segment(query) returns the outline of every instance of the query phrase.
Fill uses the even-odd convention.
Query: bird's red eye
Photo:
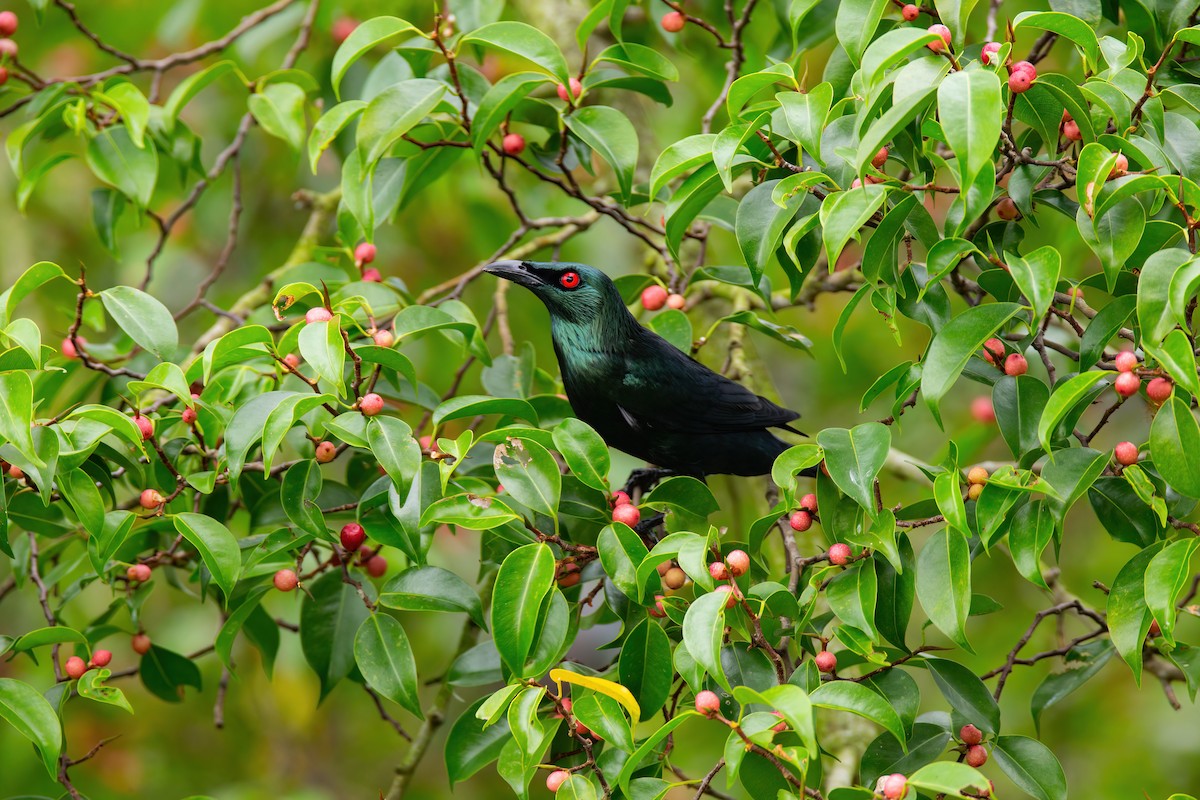
[[[563,274],[560,278],[560,285],[566,289],[573,289],[578,287],[581,281],[578,273],[571,271]]]

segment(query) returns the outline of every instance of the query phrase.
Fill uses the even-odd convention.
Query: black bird
[[[614,283],[600,270],[583,264],[505,260],[487,265],[485,271],[528,288],[544,302],[550,314],[552,337],[568,398],[577,416],[596,430],[608,445],[669,471],[703,478],[707,474],[761,475],[770,472],[774,459],[790,446],[767,430],[784,427],[798,416],[704,366],[638,323],[626,307]]]

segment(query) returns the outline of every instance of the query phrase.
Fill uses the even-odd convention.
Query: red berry
[[[1026,358],[1022,354],[1014,353],[1008,356],[1004,364],[1004,370],[1007,375],[1011,376],[1024,375],[1028,370],[1028,363]]]
[[[143,440],[151,438],[154,432],[154,422],[149,418],[139,414],[134,417],[134,421],[141,433]]]
[[[789,523],[793,530],[800,532],[808,531],[812,525],[812,516],[810,512],[803,510],[799,510],[792,513],[789,519]]]
[[[573,77],[569,79],[570,92],[571,96],[578,98],[582,91],[582,85],[578,79]],[[560,83],[556,88],[557,93],[560,99],[566,102],[569,98],[568,94],[567,87]]]
[[[111,651],[99,649],[93,652],[90,665],[96,667],[104,667],[111,663],[112,657]]]
[[[917,19],[920,13],[919,7],[913,4],[905,4],[902,9],[902,16],[904,20],[911,22]]]
[[[640,519],[640,512],[636,505],[629,504],[617,505],[613,510],[612,515],[612,521],[623,523],[630,527],[636,526]]]
[[[1008,84],[1011,91],[1015,94],[1020,94],[1026,92],[1032,85],[1035,75],[1026,71],[1014,71],[1009,77]]]
[[[971,406],[971,414],[976,421],[983,423],[993,423],[996,419],[994,408],[991,399],[985,396],[980,396],[973,400]]]
[[[0,87],[7,83],[8,77],[8,72],[6,68],[0,66]]]
[[[324,307],[319,306],[311,309],[305,314],[305,321],[309,324],[321,322],[326,322],[332,319],[332,313]]]
[[[146,489],[141,493],[139,502],[144,509],[151,510],[159,508],[164,502],[164,498],[162,494],[154,489]]]
[[[1127,158],[1124,154],[1118,153],[1113,167],[1109,175],[1109,179],[1111,179],[1123,176],[1128,172],[1129,163]]]
[[[192,408],[185,408],[181,414],[181,418],[184,423],[188,425],[193,425],[197,419],[197,412]]]
[[[988,754],[986,749],[982,746],[977,744],[969,747],[966,753],[965,762],[970,766],[976,768],[983,766],[988,761]]]
[[[1010,221],[1018,219],[1021,214],[1014,201],[1009,197],[1005,197],[996,203],[995,209],[998,217],[1003,220]]]
[[[1138,392],[1141,384],[1141,380],[1138,375],[1132,372],[1121,372],[1117,377],[1114,384],[1114,388],[1117,394],[1126,398],[1133,396]]]
[[[349,551],[357,551],[366,539],[366,531],[360,524],[351,522],[345,525],[340,532],[340,540],[343,547]]]
[[[7,57],[8,59],[15,60],[18,54],[19,49],[17,44],[13,40],[6,38],[0,38],[0,58]]]
[[[714,580],[721,581],[729,580],[729,571],[725,563],[718,561],[714,561],[709,564],[709,571],[710,575]]]
[[[293,569],[281,569],[274,574],[273,581],[275,588],[282,592],[291,592],[298,586],[298,577]]]
[[[1137,463],[1139,456],[1139,452],[1138,447],[1133,443],[1128,441],[1124,441],[1117,444],[1114,448],[1114,456],[1118,463],[1124,466],[1128,466]]]
[[[1163,378],[1154,378],[1147,386],[1147,395],[1150,400],[1155,403],[1160,404],[1170,398],[1173,392],[1173,384],[1169,379]]]
[[[79,357],[79,353],[73,341],[68,337],[63,340],[61,347],[62,355],[66,358],[71,359],[75,359]],[[0,80],[0,84],[2,84],[4,80]]]
[[[366,562],[366,569],[369,575],[376,578],[382,577],[387,571],[388,567],[387,561],[383,556],[375,555]]]
[[[375,268],[369,268],[362,271],[362,280],[366,282],[382,282],[382,276],[379,270]]]
[[[852,182],[850,188],[855,189],[861,188],[863,184],[860,178],[855,178]]]
[[[877,169],[881,169],[885,165],[888,158],[889,152],[888,147],[882,147],[873,157],[871,161],[872,166]]]
[[[558,788],[570,778],[570,772],[561,769],[551,772],[546,779],[546,786],[549,791],[553,792],[557,792]]]
[[[1158,638],[1161,634],[1161,628],[1159,622],[1153,619],[1147,633],[1148,637],[1153,638]]]
[[[961,741],[968,745],[977,745],[982,742],[983,736],[982,731],[972,724],[967,724],[960,729],[959,736]]]
[[[375,393],[368,393],[361,398],[359,406],[361,413],[365,416],[374,416],[380,413],[384,407],[384,401],[382,397]]]
[[[290,369],[294,370],[301,364],[301,358],[295,354],[289,354],[284,357],[283,361]]]
[[[698,712],[707,716],[710,716],[719,712],[720,708],[720,698],[715,692],[708,690],[703,690],[695,696],[695,707]]]
[[[614,507],[631,503],[631,499],[627,493],[621,490],[619,490],[612,493],[612,497],[611,502]]]
[[[800,509],[807,511],[813,514],[817,513],[817,498],[815,494],[810,493],[803,496],[800,501],[799,504]]]
[[[65,671],[69,679],[76,680],[82,677],[87,672],[87,666],[83,659],[77,656],[72,656],[65,662]]]
[[[18,27],[18,16],[13,12],[7,10],[0,12],[0,36],[10,36],[14,34]]]
[[[743,550],[738,549],[730,552],[726,557],[726,562],[728,565],[729,571],[735,577],[740,577],[748,572],[750,565],[750,556]]]
[[[852,555],[851,548],[847,544],[838,542],[830,546],[827,554],[831,564],[840,566],[847,564]]]
[[[935,41],[928,44],[927,47],[934,52],[940,52],[945,49],[950,47],[952,38],[951,33],[948,27],[942,24],[935,24],[928,27],[928,31],[940,37],[941,41]]]
[[[329,441],[322,441],[315,447],[315,458],[318,463],[328,463],[336,457],[337,453],[336,445]]]
[[[886,800],[900,800],[905,794],[907,790],[907,779],[903,774],[897,773],[893,773],[880,780],[880,789]]]
[[[827,650],[823,650],[816,655],[815,660],[816,665],[819,670],[824,673],[831,673],[836,669],[837,663],[837,658],[835,654]]]
[[[1030,82],[1037,77],[1037,70],[1034,64],[1028,61],[1020,61],[1015,63],[1009,68],[1010,74],[1014,74],[1019,72],[1023,72],[1029,75]],[[1064,113],[1064,118],[1069,118],[1069,114]]]
[[[1080,141],[1082,137],[1078,124],[1073,120],[1068,120],[1062,124],[1062,131],[1065,138],[1071,141]]]
[[[668,296],[668,292],[662,285],[654,284],[644,289],[641,295],[641,303],[646,310],[653,311],[657,311],[665,306]]]
[[[152,643],[150,639],[147,635],[139,633],[133,636],[131,640],[131,646],[134,651],[140,655],[144,655],[151,649]]]
[[[522,135],[514,133],[509,133],[503,137],[502,144],[502,148],[506,154],[513,156],[520,155],[524,150],[526,146],[526,141]]]
[[[377,254],[377,248],[373,243],[363,242],[356,246],[354,253],[355,263],[359,266],[373,262]]]
[[[331,36],[334,42],[339,45],[343,43],[357,27],[359,23],[356,19],[348,17],[341,17],[334,21],[331,30]]]
[[[1001,340],[993,337],[986,340],[983,346],[983,358],[989,363],[995,365],[999,365],[1005,357],[1006,350]]]
[[[666,611],[663,603],[664,599],[664,595],[655,595],[655,607],[649,611],[650,615],[657,618],[662,618],[666,617]]]
[[[24,477],[23,472],[17,465],[13,464],[8,466],[7,473],[8,475],[15,480],[19,480]]]
[[[394,334],[390,330],[384,329],[379,329],[373,335],[373,341],[375,345],[386,348],[391,348],[395,340]]]
[[[726,600],[725,607],[729,609],[734,607],[742,597],[741,592],[728,584],[722,584],[715,589],[716,593],[728,595]]]
[[[557,579],[559,586],[563,588],[568,588],[579,583],[581,579],[581,571],[579,566],[573,562],[565,562],[559,566]]]
[[[664,30],[672,33],[676,33],[682,30],[686,24],[686,17],[681,13],[677,11],[672,11],[665,14],[661,19],[661,24]]]
[[[146,564],[136,564],[130,566],[127,570],[126,575],[128,580],[138,582],[145,582],[150,580],[152,572],[151,567]]]
[[[1131,372],[1136,369],[1139,363],[1138,359],[1135,353],[1131,351],[1121,351],[1114,359],[1115,366],[1118,372],[1125,373]]]
[[[990,65],[1001,47],[1001,44],[997,42],[988,42],[983,47],[981,55],[981,60],[983,64]]]
[[[682,310],[686,304],[686,299],[683,295],[672,293],[667,297],[666,302],[667,307],[677,310]]]

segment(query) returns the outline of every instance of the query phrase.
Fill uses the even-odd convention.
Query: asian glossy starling
[[[550,313],[552,338],[566,392],[576,416],[594,428],[608,445],[669,471],[703,478],[707,474],[761,475],[769,472],[776,457],[790,446],[767,429],[785,427],[800,415],[779,406],[704,366],[653,332],[641,326],[626,307],[614,283],[600,270],[583,264],[505,260],[487,265],[485,271],[528,288],[541,299]]]

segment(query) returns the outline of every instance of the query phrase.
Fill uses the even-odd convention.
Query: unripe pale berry
[[[384,401],[382,397],[375,393],[368,393],[361,398],[359,406],[362,414],[369,417],[379,414],[384,409]]]
[[[0,36],[12,36],[17,30],[19,21],[17,15],[13,12],[7,10],[0,12]]]
[[[726,609],[731,609],[741,600],[742,596],[741,591],[728,584],[723,584],[714,589],[717,594],[725,594],[727,597],[725,605]]]
[[[971,484],[968,488],[968,494],[967,492],[968,499],[973,501],[978,499],[982,493],[984,488],[983,484]]]
[[[582,85],[578,78],[572,76],[569,81],[570,91],[571,96],[578,98],[582,91]],[[569,101],[567,86],[560,83],[556,88],[557,93],[560,99],[564,101]]]
[[[1128,172],[1129,163],[1127,158],[1124,154],[1118,153],[1113,167],[1109,175],[1109,179],[1111,179],[1123,176]]]
[[[686,298],[682,295],[673,293],[667,296],[666,303],[667,307],[677,310],[682,310],[686,304]]]
[[[656,311],[664,307],[668,297],[668,293],[665,288],[658,284],[654,284],[644,289],[641,295],[641,303],[646,310],[652,311]]]
[[[382,276],[379,270],[375,268],[369,268],[362,271],[362,280],[365,282],[382,282]]]
[[[1028,370],[1028,363],[1026,358],[1022,354],[1014,353],[1008,356],[1004,363],[1004,370],[1007,375],[1012,376],[1024,375]]]
[[[1001,44],[997,42],[988,42],[982,47],[981,60],[985,65],[991,65],[992,61],[1001,48]]]
[[[721,581],[728,580],[729,576],[729,571],[725,563],[718,561],[714,561],[709,564],[709,571],[710,575],[714,580]]]
[[[1137,368],[1139,362],[1135,353],[1131,351],[1121,351],[1114,359],[1115,366],[1118,372],[1124,373],[1131,372]]]
[[[640,519],[640,512],[637,507],[631,504],[623,504],[617,506],[613,509],[612,516],[613,521],[623,523],[630,527],[636,526]]]
[[[141,433],[143,440],[151,438],[154,432],[154,424],[151,419],[142,415],[138,415],[134,417],[134,421]]]
[[[503,137],[502,144],[502,148],[505,153],[512,156],[520,155],[524,150],[526,146],[526,141],[522,135],[515,133],[509,133]]]
[[[395,343],[394,335],[390,330],[384,329],[379,329],[373,335],[374,344],[381,347],[389,348]]]
[[[803,510],[799,510],[792,513],[789,519],[789,524],[796,532],[803,532],[809,530],[812,525],[812,515],[807,511]]]
[[[557,770],[550,773],[546,779],[546,786],[549,791],[553,792],[557,792],[558,788],[570,778],[570,773],[565,770]]]
[[[15,60],[18,54],[19,50],[17,43],[11,39],[5,38],[0,38],[0,58],[4,57]]]
[[[80,678],[87,672],[87,666],[83,659],[77,656],[71,656],[65,663],[64,669],[68,677],[74,681]]]
[[[687,575],[683,570],[677,567],[672,567],[662,578],[662,583],[669,589],[676,590],[684,586],[687,581]]]
[[[729,572],[735,577],[740,577],[748,572],[750,565],[750,556],[743,550],[738,549],[730,552],[726,557],[726,563],[728,564]]]
[[[888,147],[882,147],[872,158],[871,163],[876,169],[880,169],[885,165],[888,158],[889,152]]]
[[[837,663],[836,655],[828,650],[825,650],[818,653],[815,658],[815,662],[818,669],[822,672],[827,673],[831,673],[836,669]]]
[[[354,253],[355,262],[359,266],[373,262],[377,254],[377,246],[368,242],[362,242],[356,246]]]
[[[15,464],[8,466],[7,475],[15,480],[21,480],[24,476],[23,471],[16,465]]]
[[[664,599],[664,595],[655,595],[655,605],[649,612],[651,616],[658,618],[662,618],[666,617],[666,611],[663,603]]]
[[[79,354],[74,342],[68,337],[63,340],[61,347],[62,355],[66,358],[71,359],[75,359],[79,357]],[[77,337],[81,342],[83,341],[81,337]]]
[[[136,564],[131,566],[127,569],[126,576],[129,581],[144,582],[150,580],[152,571],[149,565],[145,564]]]
[[[983,766],[988,761],[988,754],[986,749],[981,745],[973,745],[966,751],[965,762],[970,766],[976,768]]]
[[[282,592],[291,592],[298,586],[298,577],[293,569],[281,569],[274,574],[273,582],[276,589]]]
[[[1173,390],[1173,383],[1168,379],[1159,377],[1151,380],[1147,386],[1147,395],[1150,400],[1155,403],[1162,403],[1171,397]]]
[[[695,707],[698,712],[707,716],[715,715],[720,709],[720,698],[715,692],[708,690],[703,690],[695,696]]]
[[[681,31],[686,26],[686,17],[681,13],[677,11],[672,11],[665,14],[661,19],[661,24],[664,30],[674,33]]]
[[[145,509],[150,510],[156,509],[162,505],[164,501],[163,495],[155,489],[146,489],[141,493],[139,501],[141,506]]]
[[[905,4],[902,9],[902,15],[903,19],[910,22],[916,20],[920,12],[919,7],[913,4]]]
[[[197,412],[192,408],[185,408],[181,414],[181,418],[184,423],[188,425],[193,425],[197,419]]]
[[[861,179],[855,178],[851,184],[851,189],[858,189],[863,185]]]
[[[1014,201],[1009,197],[1003,197],[995,206],[996,213],[999,218],[1006,221],[1012,221],[1019,218],[1020,213]]]
[[[799,503],[799,508],[814,514],[817,512],[817,498],[815,494],[810,493],[803,496]]]
[[[831,545],[828,551],[828,556],[830,563],[840,566],[847,564],[852,554],[851,548],[846,543],[836,543]]]
[[[988,471],[985,468],[978,466],[969,469],[967,476],[967,480],[969,484],[983,484],[987,482],[989,475]]]
[[[631,503],[631,499],[629,495],[622,490],[617,490],[612,493],[611,498],[611,502],[614,507],[617,506]]]
[[[972,724],[967,724],[960,729],[959,736],[960,740],[969,746],[973,745],[977,745],[981,743],[983,739],[983,735],[982,731]]]
[[[1141,380],[1138,375],[1132,372],[1122,372],[1117,377],[1114,383],[1114,388],[1117,394],[1123,397],[1127,398],[1136,394],[1140,388]]]
[[[905,794],[907,790],[907,779],[903,774],[897,773],[893,773],[882,779],[880,783],[880,788],[883,795],[887,800],[900,800]]]
[[[383,556],[377,555],[369,559],[366,564],[366,569],[369,575],[376,578],[382,577],[387,571],[388,567],[386,559]]]
[[[152,646],[152,642],[147,635],[139,633],[133,636],[131,640],[131,646],[134,651],[140,655],[144,655],[149,652]]]
[[[366,539],[366,531],[360,524],[351,522],[345,525],[340,532],[340,540],[343,547],[349,551],[357,551]]]
[[[301,358],[296,354],[289,354],[284,357],[283,361],[290,369],[294,370],[301,364]]]
[[[322,441],[315,447],[315,460],[319,463],[328,463],[336,457],[337,453],[336,445],[329,441]]]
[[[671,568],[675,566],[675,563],[671,561],[660,562],[656,567],[656,570],[660,577],[665,575]]]
[[[1001,340],[993,337],[986,340],[983,346],[983,358],[989,363],[995,365],[999,365],[1005,357],[1005,348]]]
[[[90,665],[96,667],[104,667],[111,663],[112,655],[111,651],[99,649],[93,652]]]
[[[1078,125],[1074,120],[1068,120],[1062,124],[1062,131],[1065,138],[1071,141],[1081,141],[1082,135]]]
[[[1137,463],[1139,456],[1139,452],[1138,447],[1133,443],[1128,441],[1124,441],[1117,444],[1114,448],[1114,456],[1118,463],[1124,466],[1128,466]]]
[[[1015,71],[1009,76],[1008,83],[1010,90],[1015,94],[1020,94],[1026,92],[1031,86],[1037,74],[1023,70],[1021,71]]]
[[[971,406],[971,414],[976,421],[983,423],[992,423],[996,421],[995,411],[991,399],[985,396],[980,396],[973,400]]]
[[[940,41],[935,41],[928,44],[927,47],[934,52],[940,52],[951,46],[951,30],[946,26],[940,23],[929,26],[928,31],[940,37]]]
[[[332,319],[332,313],[324,307],[319,306],[311,309],[306,313],[305,318],[306,323],[311,324],[321,322],[326,322]]]

